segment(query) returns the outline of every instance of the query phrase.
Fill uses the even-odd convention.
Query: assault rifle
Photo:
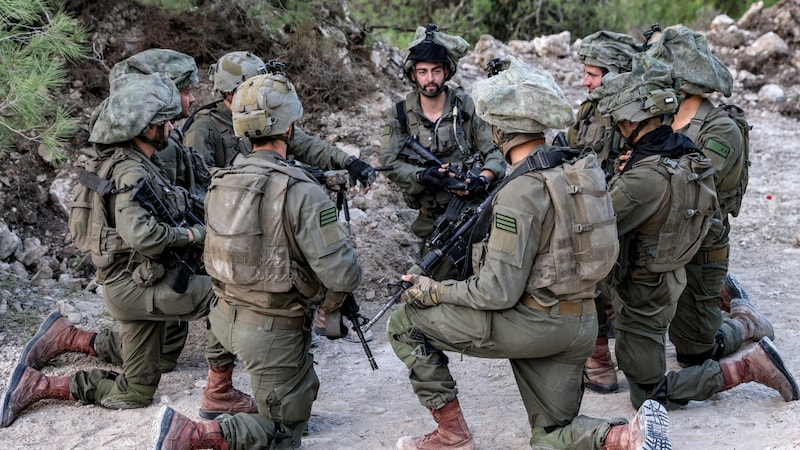
[[[490,78],[498,74],[509,67],[501,58],[494,58],[487,62],[487,76]]]
[[[442,160],[432,153],[429,149],[424,146],[413,136],[409,135],[405,140],[399,156],[419,166],[432,167],[439,167],[445,164]],[[471,156],[467,163],[473,163],[473,168],[469,171],[465,173],[461,163],[452,162],[448,164],[447,172],[454,174],[456,180],[463,181],[470,177],[478,176],[480,172],[480,164],[474,164],[476,157]],[[450,188],[450,190],[467,190],[467,183],[464,182]]]
[[[409,273],[423,274],[430,277],[437,264],[447,257],[454,261],[463,261],[471,244],[473,231],[483,211],[490,207],[492,201],[500,186],[498,186],[488,194],[486,198],[475,208],[467,207],[456,221],[452,221],[448,226],[446,231],[447,239],[441,239],[441,245],[428,251],[420,261],[413,267]],[[404,280],[396,283],[390,283],[389,286],[397,288],[388,302],[378,311],[374,317],[361,326],[361,331],[367,331],[398,301],[405,290],[413,284]]]
[[[177,214],[177,219],[157,194],[147,178],[143,177],[136,183],[131,191],[130,200],[138,202],[159,221],[169,224],[170,226],[186,228],[195,225],[205,226],[201,219],[189,210]],[[170,287],[177,293],[186,293],[190,277],[194,274],[206,275],[204,264],[201,256],[202,250],[191,247],[185,247],[181,249],[171,249],[167,251],[176,259],[178,266],[169,281]]]

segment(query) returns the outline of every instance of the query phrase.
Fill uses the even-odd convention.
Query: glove
[[[439,283],[430,278],[419,275],[411,275],[409,281],[414,284],[401,294],[400,300],[414,305],[421,308],[425,308],[438,305],[439,304],[438,291]]]
[[[361,183],[364,188],[369,188],[372,183],[374,182],[376,177],[374,168],[370,165],[351,155],[345,163],[345,167],[350,175],[351,185],[355,186],[356,180]]]
[[[204,242],[206,234],[205,228],[199,225],[195,225],[190,228],[192,234],[194,238],[192,245],[202,245]]]
[[[488,188],[490,181],[485,175],[480,175],[476,177],[472,177],[468,178],[469,182],[467,185],[468,197],[472,198],[477,197],[485,193]]]
[[[447,173],[439,172],[439,166],[435,166],[433,167],[429,167],[419,173],[418,178],[418,182],[428,187],[432,187],[433,188],[442,186],[442,181],[447,175]]]

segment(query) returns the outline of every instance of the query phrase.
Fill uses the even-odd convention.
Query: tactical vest
[[[642,266],[653,272],[666,272],[675,270],[686,265],[698,251],[711,225],[714,214],[719,206],[717,201],[713,175],[714,169],[709,160],[698,153],[692,153],[681,157],[678,161],[664,157],[659,158],[656,168],[669,182],[670,189],[668,215],[657,236],[640,236],[636,241],[637,266]]]
[[[578,111],[578,120],[566,136],[571,147],[586,151],[590,150],[595,152],[602,167],[605,167],[605,161],[610,159],[612,164],[620,153],[623,143],[620,135],[612,124],[609,116],[603,116],[598,113],[595,104],[587,100]]]
[[[298,264],[293,262],[290,238],[284,226],[284,215],[286,196],[289,186],[298,181],[315,182],[300,169],[281,165],[255,158],[237,157],[232,166],[216,170],[206,197],[207,231],[204,247],[204,259],[207,272],[214,278],[224,283],[227,295],[265,309],[282,309],[288,305],[276,304],[275,297],[263,293],[288,293],[299,281],[316,283],[318,289],[321,285],[311,271],[297,271]],[[304,295],[317,289],[300,289]]]
[[[616,224],[616,218],[603,171],[599,166],[595,153],[589,153],[571,163],[565,163],[558,167],[529,173],[543,181],[551,200],[554,213],[554,227],[547,253],[537,254],[526,291],[545,288],[560,296],[594,290],[597,282],[605,278],[615,264],[619,250],[619,241]]]
[[[704,126],[722,115],[727,116],[735,122],[741,133],[743,142],[742,154],[737,164],[730,172],[731,176],[719,181],[716,187],[718,200],[723,214],[729,214],[736,217],[739,213],[743,197],[746,191],[749,180],[749,167],[751,163],[749,159],[749,132],[752,127],[747,121],[743,110],[735,105],[721,104],[713,108],[710,102],[703,102],[695,116],[691,121],[686,134],[701,149],[706,148],[715,152],[715,142],[698,142],[699,135]]]
[[[202,117],[207,117],[212,121],[219,136],[219,142],[214,143],[223,147],[225,157],[224,166],[230,166],[238,154],[246,155],[252,152],[249,140],[240,138],[235,135],[229,110],[221,111],[220,108],[227,109],[221,104],[213,108],[202,109],[196,113],[195,119]]]

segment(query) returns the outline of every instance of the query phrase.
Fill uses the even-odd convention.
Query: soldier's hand
[[[401,295],[400,300],[405,302],[414,304],[416,306],[424,308],[439,305],[438,290],[439,283],[432,279],[421,275],[415,275],[407,274],[400,278],[404,281],[412,282],[412,286],[405,290]]]
[[[206,236],[206,232],[205,228],[199,225],[196,225],[189,228],[189,231],[193,237],[190,244],[197,245],[202,245]]]
[[[350,175],[351,185],[355,186],[356,180],[361,183],[365,190],[368,190],[372,183],[374,182],[376,177],[374,168],[370,165],[357,158],[351,156],[345,164],[346,169]]]
[[[470,177],[466,179],[467,185],[467,197],[474,198],[480,196],[486,192],[490,184],[490,180],[484,175],[480,175],[476,177]]]

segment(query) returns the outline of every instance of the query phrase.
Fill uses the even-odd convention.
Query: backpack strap
[[[402,101],[397,102],[395,106],[397,119],[399,120],[401,130],[406,134],[409,134],[407,119],[405,108],[406,103],[405,100],[400,100]]]
[[[701,104],[695,116],[691,119],[689,127],[685,135],[691,139],[695,144],[703,126],[706,122],[707,117],[714,108],[714,106],[711,102],[703,101]]]

